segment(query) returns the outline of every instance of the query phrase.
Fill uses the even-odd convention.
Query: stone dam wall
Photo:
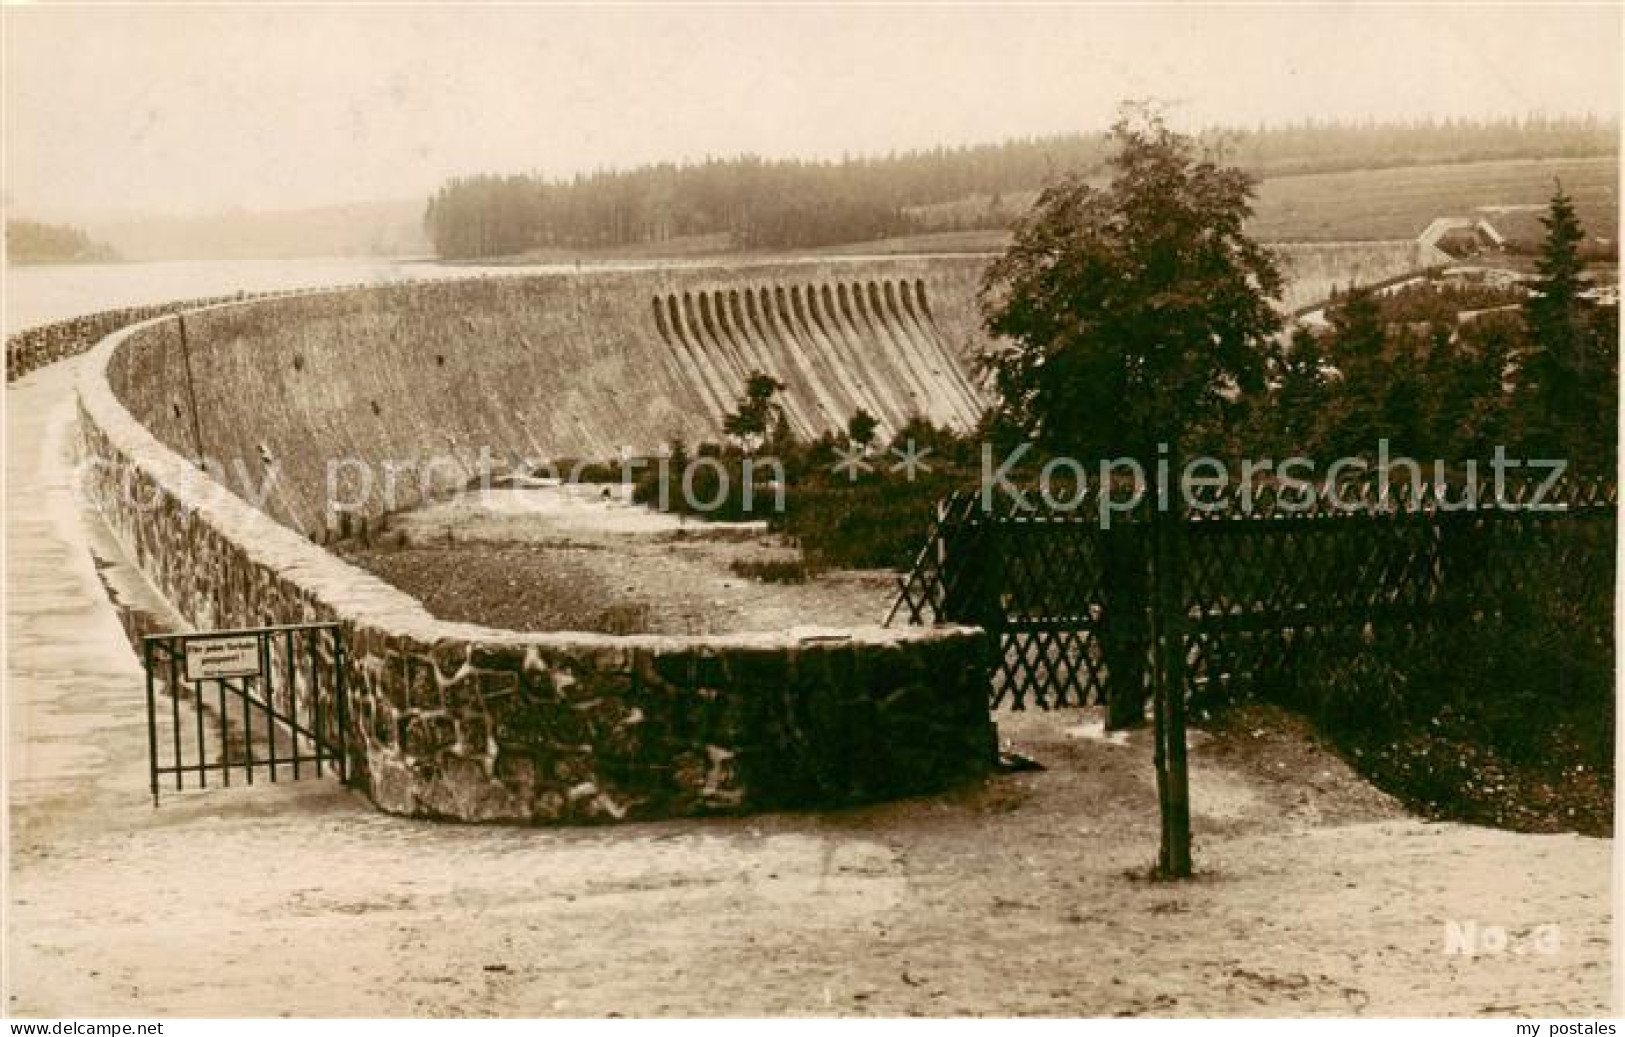
[[[364,517],[406,508],[477,477],[483,467],[513,467],[523,460],[605,459],[626,448],[647,455],[670,440],[719,440],[724,416],[736,406],[751,370],[763,370],[787,384],[782,400],[793,430],[803,438],[841,429],[860,407],[879,419],[883,436],[917,415],[960,430],[974,426],[988,401],[972,375],[975,356],[988,346],[974,304],[981,259],[824,262],[423,282],[212,308],[149,326],[111,361],[109,376],[119,398],[166,446],[189,457],[203,457],[245,497],[266,488],[265,510],[292,529],[316,534],[334,524],[333,504]]]
[[[1272,244],[1287,281],[1281,308],[1289,313],[1300,313],[1327,300],[1335,290],[1346,290],[1351,284],[1374,285],[1436,266],[1449,258],[1417,241],[1407,240]]]

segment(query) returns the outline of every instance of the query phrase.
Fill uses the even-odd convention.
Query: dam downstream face
[[[780,400],[798,439],[841,431],[860,409],[877,418],[883,437],[918,417],[960,431],[973,427],[989,401],[974,374],[976,358],[990,345],[975,306],[981,259],[838,261],[755,267],[548,275],[386,287],[206,311],[150,328],[116,357],[110,376],[117,396],[160,441],[182,455],[209,458],[245,497],[261,489],[276,469],[262,507],[281,523],[308,535],[326,532],[334,504],[363,518],[405,509],[463,486],[486,468],[539,459],[612,459],[627,451],[647,457],[669,442],[722,441],[722,420],[738,406],[750,372],[763,371],[786,385]]]

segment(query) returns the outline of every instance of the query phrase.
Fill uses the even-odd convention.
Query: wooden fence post
[[[1151,577],[1143,525],[1129,522],[1100,532],[1100,556],[1102,568],[1100,637],[1106,672],[1105,693],[1107,730],[1119,730],[1141,727],[1145,722],[1147,664],[1151,646],[1146,613],[1151,603],[1148,585]]]
[[[1159,499],[1152,521],[1155,544],[1152,552],[1154,597],[1153,618],[1155,652],[1154,683],[1156,726],[1156,762],[1161,813],[1161,836],[1158,871],[1162,878],[1186,878],[1192,875],[1188,770],[1186,749],[1185,664],[1184,550],[1185,521],[1176,488],[1170,499]],[[1170,463],[1170,469],[1178,473],[1178,466]]]

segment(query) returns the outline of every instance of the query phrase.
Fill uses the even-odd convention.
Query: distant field
[[[1436,216],[1468,215],[1481,206],[1545,205],[1558,178],[1575,201],[1580,217],[1593,235],[1612,238],[1618,223],[1618,157],[1582,159],[1516,160],[1301,175],[1271,179],[1262,183],[1251,231],[1266,241],[1329,241],[1413,238]],[[910,215],[927,226],[954,228],[989,210],[990,198],[980,197],[910,210]],[[942,236],[962,247],[973,240],[994,249],[1005,239],[998,231],[956,231]],[[1509,233],[1519,236],[1541,233],[1537,220],[1521,213],[1503,219]],[[1014,214],[1032,205],[1037,192],[1006,195],[999,200],[999,210]],[[911,239],[928,247],[936,235],[919,235]]]
[[[1540,205],[1548,201],[1558,178],[1575,201],[1580,218],[1594,236],[1613,238],[1619,221],[1617,157],[1542,161],[1508,161],[1296,176],[1267,181],[1262,185],[1252,231],[1260,239],[1275,241],[1355,240],[1415,237],[1435,216],[1468,215],[1481,206]],[[1520,216],[1507,229],[1522,236],[1533,221]]]

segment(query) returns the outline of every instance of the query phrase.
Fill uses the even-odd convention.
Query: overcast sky
[[[1178,7],[523,7],[77,8],[5,7],[5,196],[23,213],[261,209],[425,195],[450,174],[479,171],[574,171],[742,153],[828,157],[1105,127],[1121,98],[1153,96],[1169,100],[1184,125],[1543,112],[1619,116],[1621,10],[1602,6]]]

